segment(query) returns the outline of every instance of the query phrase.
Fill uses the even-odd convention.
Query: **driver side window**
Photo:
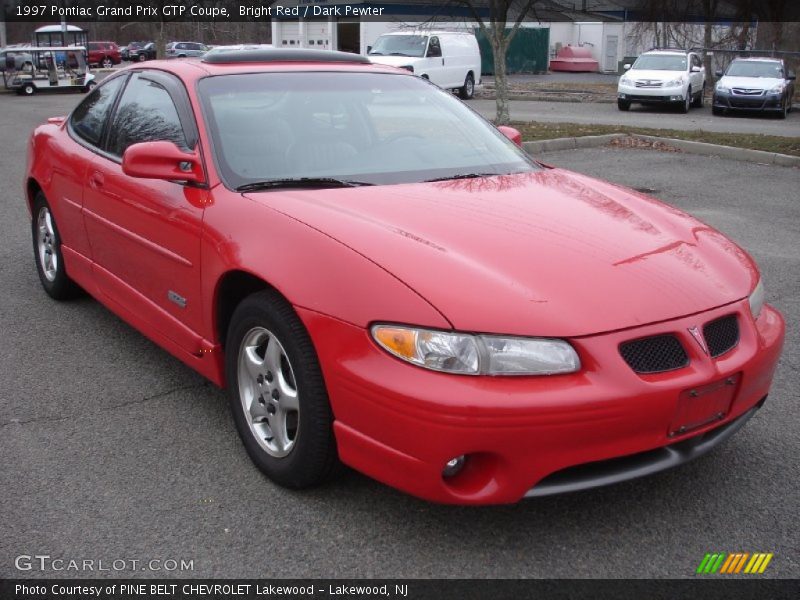
[[[429,43],[427,54],[427,57],[441,57],[442,53],[440,43],[438,37],[431,37]]]
[[[125,88],[114,117],[108,142],[108,152],[120,158],[129,146],[136,143],[152,141],[171,141],[181,148],[188,149],[178,112],[168,91],[161,85],[138,74]]]

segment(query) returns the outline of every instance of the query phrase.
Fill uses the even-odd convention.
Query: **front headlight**
[[[758,318],[765,302],[765,291],[762,280],[759,281],[755,288],[749,297],[749,304],[752,315],[755,321]]]
[[[771,89],[770,88],[769,93],[778,94],[780,94],[784,92],[785,88],[785,84],[782,83],[775,86]]]
[[[631,81],[627,76],[622,76],[619,81],[620,84],[625,85],[630,85]]]
[[[730,88],[726,86],[722,85],[717,85],[716,87],[716,91],[720,93],[728,93],[730,92]]]
[[[395,356],[413,364],[434,370],[457,374],[478,375],[541,375],[570,373],[580,370],[580,360],[574,348],[565,340],[546,338],[532,338],[480,335],[432,330],[394,325],[374,325],[371,330],[372,336],[379,345]]]
[[[668,81],[665,85],[665,87],[670,87],[674,86],[681,85],[684,83],[684,79],[682,76],[670,81]]]

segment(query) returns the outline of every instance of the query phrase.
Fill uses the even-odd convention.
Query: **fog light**
[[[462,455],[452,459],[446,463],[444,469],[443,467],[442,476],[445,478],[451,478],[458,474],[463,468],[465,464],[466,460],[466,456]]]

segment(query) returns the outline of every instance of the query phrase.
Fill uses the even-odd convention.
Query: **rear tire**
[[[112,68],[114,64],[110,57],[105,57],[102,62],[101,65],[102,67],[107,69]]]
[[[31,83],[25,83],[20,90],[20,94],[27,96],[33,96],[36,92],[36,87]]]
[[[32,215],[32,237],[34,254],[37,270],[41,284],[47,294],[55,300],[64,300],[74,297],[79,293],[80,289],[67,274],[61,250],[61,240],[56,223],[43,192],[38,192],[34,200]]]
[[[238,432],[249,456],[256,466],[274,482],[287,488],[300,489],[321,484],[336,475],[339,465],[333,429],[333,416],[317,355],[307,331],[289,303],[274,291],[268,290],[253,294],[241,302],[234,312],[227,335],[225,361],[230,405]]]
[[[459,90],[459,95],[461,99],[467,100],[471,99],[474,95],[475,82],[472,73],[468,73],[465,79],[464,85]]]
[[[627,100],[623,100],[619,99],[617,103],[619,111],[629,111],[631,106],[631,102]]]

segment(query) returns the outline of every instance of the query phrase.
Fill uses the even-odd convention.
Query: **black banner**
[[[527,5],[527,0],[437,0],[426,2],[419,0],[102,0],[93,3],[80,0],[1,0],[5,21],[54,23],[64,19],[70,22],[180,22],[184,21],[224,22],[267,21],[274,19],[305,19],[326,18],[382,21],[403,20],[409,21],[470,19],[476,14],[487,20],[491,19],[492,8],[506,9],[512,22],[520,10]],[[523,18],[527,21],[551,22],[568,21],[686,22],[800,22],[800,3],[795,0],[728,0],[723,3],[709,3],[702,0],[619,0],[615,2],[582,2],[578,0],[537,0]]]
[[[716,600],[779,600],[800,598],[800,581],[698,576],[698,579],[664,580],[508,580],[318,580],[156,580],[148,579],[0,580],[0,597],[4,600],[114,600],[141,598],[160,600],[210,600],[214,599],[267,600],[272,598],[363,599],[386,598],[394,600],[449,599],[468,600],[472,599],[515,600],[526,598],[569,600],[591,599],[672,600]]]

